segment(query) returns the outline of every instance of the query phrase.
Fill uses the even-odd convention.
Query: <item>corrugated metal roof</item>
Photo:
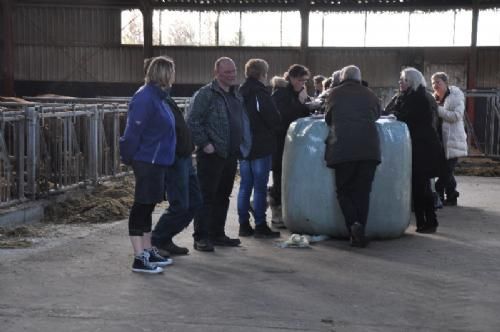
[[[251,9],[274,8],[278,7],[282,10],[291,9],[295,10],[300,7],[306,6],[312,9],[349,10],[364,10],[368,9],[379,10],[389,9],[400,10],[411,8],[430,9],[438,7],[447,8],[457,8],[472,7],[475,2],[482,7],[496,7],[500,6],[500,0],[147,0],[143,1],[139,0],[77,0],[69,2],[65,0],[17,0],[16,3],[21,4],[38,4],[82,6],[112,6],[128,8],[134,7],[139,8],[143,2],[155,7],[183,7],[187,9],[191,9],[203,7],[220,8],[230,9],[230,7]]]

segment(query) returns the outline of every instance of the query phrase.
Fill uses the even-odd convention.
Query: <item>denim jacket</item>
[[[127,122],[124,134],[120,139],[120,154],[122,161],[126,164],[131,164],[133,160],[166,166],[170,165],[174,162],[176,144],[175,121],[172,111],[168,105],[163,101],[168,94],[155,84],[146,84],[138,89],[132,98],[127,116]]]
[[[222,89],[215,80],[201,88],[193,95],[187,115],[187,121],[188,125],[191,130],[193,140],[198,149],[202,149],[210,143],[214,146],[216,154],[223,158],[229,157],[230,129],[228,112],[230,112],[227,100]],[[235,88],[234,92],[236,98],[241,101],[242,113],[242,142],[240,146],[241,157],[248,156],[251,146],[251,136],[249,119],[244,109],[243,99]]]

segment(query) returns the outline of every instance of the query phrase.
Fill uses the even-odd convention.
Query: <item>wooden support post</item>
[[[301,35],[300,58],[300,63],[307,66],[308,58],[308,52],[309,20],[310,6],[308,0],[302,0],[300,5],[301,27]]]
[[[477,39],[478,17],[479,10],[478,7],[478,1],[474,0],[473,6],[472,17],[471,45],[469,49],[468,56],[468,64],[467,87],[468,90],[476,89],[477,87],[476,76],[477,78]],[[470,97],[467,100],[467,114],[471,124],[472,128],[474,128],[475,118],[475,109],[474,98]]]
[[[143,31],[144,35],[143,38],[144,42],[143,49],[143,53],[144,59],[149,58],[153,56],[153,9],[151,5],[148,0],[141,0],[141,11],[143,15]]]
[[[4,82],[3,87],[4,89],[3,94],[6,96],[15,96],[14,85],[14,46],[13,27],[12,16],[13,18],[12,0],[2,0],[2,9],[3,37],[4,41],[3,46],[3,60],[2,69],[4,77]]]

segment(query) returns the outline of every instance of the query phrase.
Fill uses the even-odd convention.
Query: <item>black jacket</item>
[[[272,99],[270,94],[263,83],[253,78],[247,78],[245,82],[241,85],[239,91],[244,100],[245,108],[249,117],[252,136],[252,143],[250,153],[246,159],[252,160],[262,158],[275,152],[276,148],[276,132],[280,124],[280,115]]]
[[[171,109],[174,115],[175,121],[176,143],[176,147],[175,151],[176,157],[187,157],[191,155],[194,149],[194,144],[193,144],[190,131],[183,116],[183,114],[175,102],[171,97],[166,97],[165,101]]]
[[[419,174],[429,177],[434,177],[439,176],[443,166],[444,160],[444,153],[435,126],[435,117],[437,105],[434,99],[426,92],[425,87],[421,86],[415,91],[408,90],[399,95],[393,105],[393,111],[398,120],[406,123],[410,133],[412,144],[412,173]]]
[[[285,87],[281,87],[276,90],[272,95],[274,101],[280,113],[281,117],[281,124],[278,131],[278,139],[284,140],[287,131],[290,124],[294,121],[302,117],[310,116],[310,111],[305,105],[301,103],[298,97],[299,92],[294,91],[293,87],[290,83]]]
[[[380,102],[376,95],[368,88],[364,86],[358,81],[346,80],[332,90],[329,97],[327,106],[328,110],[325,119],[326,123],[330,126],[330,134],[327,139],[327,147],[325,153],[325,159],[328,166],[334,168],[336,164],[355,161],[373,161],[380,162],[381,158],[380,141],[375,121],[379,118],[381,111]]]

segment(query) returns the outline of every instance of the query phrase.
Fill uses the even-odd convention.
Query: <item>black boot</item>
[[[417,232],[427,234],[431,234],[436,232],[438,225],[438,223],[435,211],[433,207],[429,206],[428,208],[427,206],[425,213],[425,217],[426,221],[423,227],[419,229],[417,229]]]
[[[459,196],[459,192],[456,191],[450,194],[447,194],[446,200],[444,201],[444,205],[447,206],[457,206],[457,199]]]
[[[239,230],[239,234],[237,234],[241,237],[248,237],[253,235],[254,234],[254,230],[251,226],[249,222],[242,222],[244,223],[240,223]]]
[[[368,241],[365,236],[365,231],[364,227],[361,223],[357,222],[354,222],[350,228],[350,245],[353,247],[358,247],[363,248],[367,246],[368,245]]]
[[[424,229],[426,225],[426,222],[425,215],[424,211],[415,211],[416,225],[416,232],[420,232],[420,230]]]
[[[163,247],[162,245],[162,249],[164,249],[172,255],[186,255],[189,253],[189,249],[185,247],[181,247],[176,245],[173,241],[168,241]]]
[[[257,238],[276,238],[280,237],[280,232],[271,230],[266,223],[262,223],[264,224],[256,225],[255,230],[254,237]]]

